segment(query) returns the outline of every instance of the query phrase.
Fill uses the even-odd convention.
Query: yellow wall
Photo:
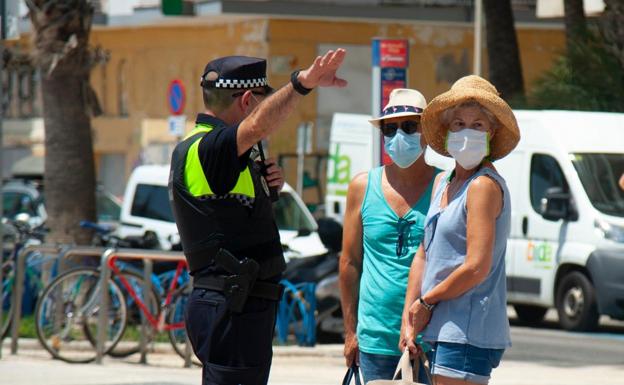
[[[465,23],[450,23],[335,20],[306,18],[285,18],[218,16],[219,17],[184,18],[157,25],[129,27],[95,27],[92,33],[91,43],[110,51],[110,59],[106,65],[95,68],[92,74],[92,83],[104,110],[104,115],[93,120],[96,154],[115,153],[126,154],[126,177],[135,163],[142,148],[151,143],[163,143],[176,141],[167,132],[166,118],[169,114],[166,97],[167,87],[172,79],[181,79],[185,86],[187,99],[185,111],[191,125],[196,113],[203,109],[199,79],[206,63],[216,57],[237,54],[269,58],[269,81],[275,87],[286,83],[293,69],[306,67],[316,56],[319,44],[351,45],[370,46],[372,37],[407,38],[410,44],[409,86],[421,90],[428,100],[448,89],[453,79],[472,72],[473,25]],[[525,82],[528,87],[551,63],[564,46],[564,30],[541,27],[517,27]],[[297,124],[302,121],[316,121],[317,100],[314,96],[303,99],[297,110],[288,120],[277,137],[271,139],[271,155],[295,151]],[[286,63],[271,63],[271,58],[289,58]],[[120,110],[120,101],[124,98],[127,114]],[[483,53],[484,70],[487,74],[487,53]]]

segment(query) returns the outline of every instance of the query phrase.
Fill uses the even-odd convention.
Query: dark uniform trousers
[[[185,318],[187,332],[194,351],[203,364],[203,385],[265,385],[268,381],[272,357],[272,346],[278,302],[249,296],[242,313],[234,313],[229,310],[223,292],[194,288],[186,307]]]

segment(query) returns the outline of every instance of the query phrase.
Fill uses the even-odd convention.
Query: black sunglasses
[[[252,94],[260,96],[267,96],[267,94],[266,92],[258,91],[251,91]],[[231,94],[232,98],[235,98],[243,95],[246,91],[240,91],[242,92],[238,92]]]
[[[393,137],[396,133],[397,129],[401,128],[404,133],[409,134],[413,134],[417,132],[420,126],[420,122],[415,120],[406,120],[399,123],[396,122],[384,123],[381,124],[380,128],[384,136]]]
[[[397,225],[398,229],[398,237],[396,247],[396,253],[397,257],[402,257],[403,253],[405,238],[407,236],[409,236],[409,230],[411,226],[416,222],[414,221],[406,220],[405,218],[400,218]]]

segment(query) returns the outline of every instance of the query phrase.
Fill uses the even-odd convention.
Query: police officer
[[[187,305],[185,317],[187,331],[195,353],[203,365],[202,383],[206,385],[267,384],[272,356],[272,342],[277,304],[281,294],[281,287],[278,283],[285,266],[278,230],[273,215],[271,199],[283,185],[281,169],[271,160],[263,160],[261,141],[277,130],[304,96],[318,86],[331,87],[345,87],[346,81],[335,76],[343,61],[346,51],[338,49],[317,58],[308,69],[293,72],[290,82],[275,92],[266,83],[266,60],[240,56],[223,57],[208,63],[201,78],[205,111],[197,116],[196,127],[173,150],[169,186],[171,203],[187,261],[194,279],[194,287]],[[261,156],[260,162],[254,159],[255,152]]]

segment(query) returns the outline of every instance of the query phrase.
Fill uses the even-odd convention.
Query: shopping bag
[[[342,385],[351,385],[351,381],[354,380],[355,385],[362,385],[360,380],[359,367],[354,363],[347,371],[343,380]]]
[[[425,385],[418,382],[418,376],[419,366],[418,361],[422,362],[424,366],[427,361],[426,355],[421,351],[416,361],[413,366],[410,359],[409,350],[406,348],[400,359],[392,380],[374,380],[366,383],[366,385]],[[430,385],[435,385],[428,370],[425,367],[425,372]],[[401,379],[397,379],[399,374],[401,372]]]

